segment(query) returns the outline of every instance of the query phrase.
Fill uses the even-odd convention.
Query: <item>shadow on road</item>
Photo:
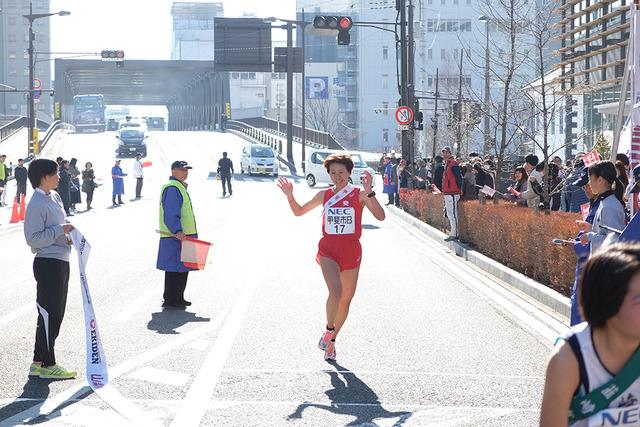
[[[371,230],[380,229],[380,227],[375,225],[369,224],[363,224],[362,227],[364,229],[369,229]]]
[[[357,418],[347,425],[353,426],[360,425],[378,425],[373,422],[378,419],[388,419],[399,418],[393,425],[401,426],[411,417],[412,411],[391,412],[383,408],[376,393],[352,372],[335,362],[329,362],[337,371],[325,371],[330,376],[333,388],[324,392],[331,401],[331,405],[324,405],[312,403],[304,403],[298,406],[295,412],[287,417],[288,421],[302,419],[304,409],[311,407],[326,410],[335,414],[348,415]]]
[[[50,393],[50,383],[65,380],[43,379],[35,377],[29,377],[28,381],[24,384],[22,394],[16,398],[13,402],[4,407],[0,408],[0,425],[4,420],[33,407],[42,404],[48,397]],[[54,409],[49,415],[41,415],[32,419],[18,420],[18,424],[31,425],[43,424],[60,415],[62,409],[75,403],[80,400],[85,398],[93,393],[87,386],[86,391],[80,395],[74,396],[76,399],[70,399]]]
[[[152,313],[152,318],[148,323],[147,328],[160,334],[179,334],[176,329],[188,323],[195,322],[209,322],[211,318],[199,317],[195,313],[179,310],[165,310],[156,313]]]

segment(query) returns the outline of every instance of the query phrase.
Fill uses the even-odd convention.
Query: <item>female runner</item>
[[[320,266],[329,291],[326,307],[327,325],[318,345],[325,352],[324,356],[325,360],[336,360],[335,340],[348,315],[350,304],[356,289],[362,252],[359,240],[362,229],[362,213],[365,205],[376,218],[381,221],[385,219],[385,213],[375,196],[372,186],[373,178],[369,172],[365,172],[362,178],[363,191],[348,182],[354,166],[353,161],[348,154],[330,155],[325,161],[324,165],[335,187],[320,192],[304,205],[300,205],[293,196],[293,185],[285,178],[279,178],[278,186],[287,197],[292,212],[297,216],[304,215],[320,205],[324,205],[323,220],[323,236],[320,241],[316,260]]]
[[[640,411],[640,321],[640,245],[615,244],[599,252],[588,261],[584,269],[580,291],[580,305],[585,322],[575,326],[566,334],[553,351],[548,364],[540,420],[541,427],[638,426],[640,422],[638,415]]]

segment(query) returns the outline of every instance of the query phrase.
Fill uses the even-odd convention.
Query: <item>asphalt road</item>
[[[104,184],[96,190],[93,211],[76,213],[71,219],[93,246],[87,273],[110,371],[110,384],[121,396],[119,409],[138,425],[156,422],[166,425],[257,426],[299,425],[303,426],[372,425],[443,426],[525,426],[537,424],[545,361],[562,324],[527,301],[505,289],[391,215],[379,223],[368,213],[364,216],[363,257],[359,286],[348,320],[337,343],[338,363],[327,364],[316,344],[324,326],[324,306],[327,293],[315,256],[321,231],[319,210],[295,219],[272,177],[235,176],[233,197],[222,198],[219,182],[209,177],[224,149],[239,168],[239,156],[245,141],[230,134],[156,132],[149,138],[149,159],[154,164],[146,170],[142,201],[130,201],[135,185],[133,178],[125,178],[125,205],[111,210],[110,169],[116,144],[113,133],[89,135],[67,134],[47,147],[46,156],[77,157],[81,165],[90,160]],[[34,424],[59,425],[127,425],[127,420],[86,386],[84,328],[77,264],[73,256],[67,312],[56,346],[59,364],[79,372],[77,381],[28,380],[27,375],[32,353],[36,316],[32,259],[19,226],[8,227],[0,226],[1,262],[0,311],[0,425]],[[161,311],[163,273],[155,269],[159,189],[169,175],[169,164],[175,160],[186,160],[194,166],[188,180],[201,238],[213,242],[213,263],[202,272],[190,273],[186,296],[194,305],[185,311]],[[294,193],[301,200],[310,199],[316,191],[297,178]],[[123,160],[124,173],[132,173],[132,159]]]

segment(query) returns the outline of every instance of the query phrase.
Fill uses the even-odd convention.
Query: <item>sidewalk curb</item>
[[[571,312],[570,299],[540,283],[514,270],[507,267],[459,242],[444,242],[445,234],[398,208],[389,206],[387,210],[411,226],[418,229],[436,242],[453,250],[457,256],[473,264],[485,272],[497,278],[527,295],[556,313],[568,319],[570,318]]]

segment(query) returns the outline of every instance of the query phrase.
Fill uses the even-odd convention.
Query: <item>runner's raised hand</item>
[[[367,193],[371,192],[372,188],[372,184],[373,178],[370,172],[366,170],[365,170],[361,179],[362,179],[362,184],[364,189]]]
[[[293,196],[293,184],[283,177],[279,177],[277,185],[288,198],[294,197]]]

